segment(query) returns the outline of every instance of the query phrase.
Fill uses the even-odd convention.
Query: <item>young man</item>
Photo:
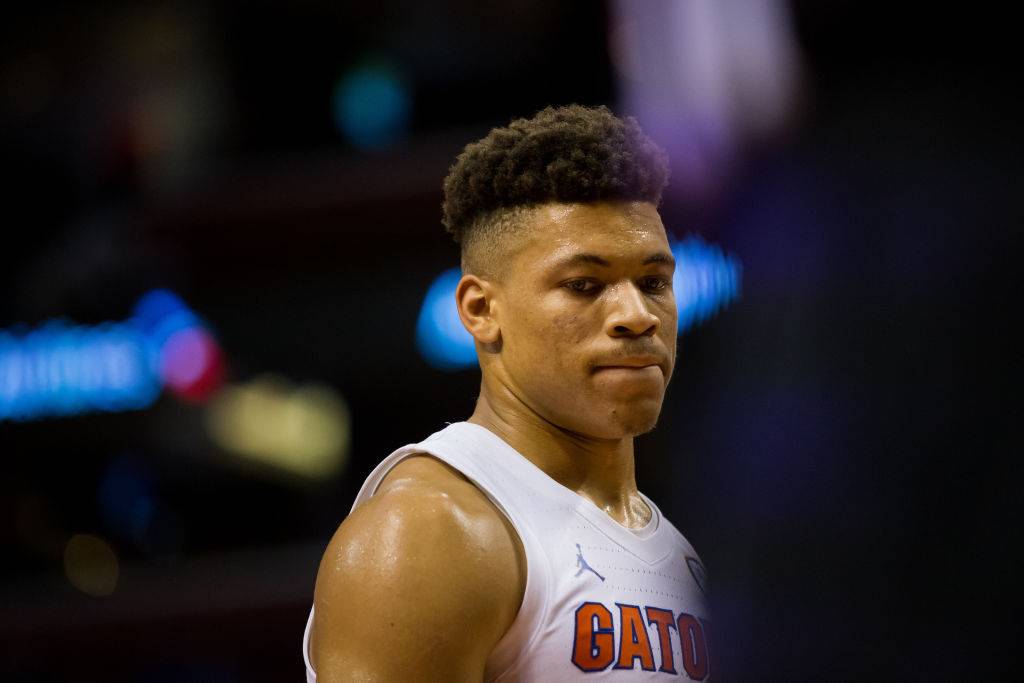
[[[390,455],[370,475],[322,558],[304,644],[308,681],[558,681],[597,676],[626,681],[668,677],[706,681],[710,670],[703,569],[692,547],[635,486],[633,437],[654,429],[675,362],[677,315],[671,282],[675,265],[657,208],[668,173],[664,156],[631,119],[618,119],[605,108],[547,108],[531,119],[514,121],[463,150],[445,182],[444,224],[461,246],[463,276],[455,293],[461,321],[474,338],[483,378],[474,414]]]

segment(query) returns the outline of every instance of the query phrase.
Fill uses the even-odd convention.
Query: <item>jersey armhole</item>
[[[485,671],[485,681],[497,681],[515,669],[521,658],[530,648],[540,632],[547,613],[551,584],[546,553],[528,524],[516,514],[508,509],[495,494],[486,474],[460,453],[450,453],[427,441],[399,449],[380,462],[364,483],[353,505],[353,510],[375,494],[386,475],[398,464],[408,458],[416,456],[429,456],[452,467],[469,480],[510,523],[523,548],[526,565],[526,576],[523,598],[516,616],[508,630],[496,644],[488,658]]]
[[[307,683],[316,683],[316,673],[311,662],[309,649],[311,644],[310,636],[314,618],[315,606],[311,608],[304,632],[302,649],[304,662],[306,670],[306,677]]]

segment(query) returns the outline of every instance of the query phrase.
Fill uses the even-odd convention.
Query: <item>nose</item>
[[[611,304],[611,310],[606,323],[606,328],[609,335],[614,337],[625,336],[651,336],[657,331],[661,320],[649,310],[648,302],[644,296],[632,282],[627,282],[618,287]]]

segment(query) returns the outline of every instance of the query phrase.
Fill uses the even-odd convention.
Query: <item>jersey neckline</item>
[[[644,527],[632,529],[621,524],[593,502],[554,479],[498,435],[480,424],[464,421],[450,424],[449,428],[464,425],[468,426],[471,430],[483,435],[521,463],[539,486],[543,485],[550,491],[564,500],[582,516],[620,545],[650,563],[658,558],[648,558],[644,541],[649,540],[665,528],[660,510],[651,499],[638,490],[638,494],[651,510],[651,518]]]

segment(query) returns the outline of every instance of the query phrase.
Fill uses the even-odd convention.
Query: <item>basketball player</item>
[[[322,558],[303,646],[309,681],[560,681],[592,678],[707,680],[711,670],[703,569],[692,546],[635,486],[633,437],[654,429],[675,362],[677,315],[672,286],[674,262],[657,208],[667,176],[666,158],[631,118],[619,119],[606,108],[547,108],[529,120],[517,120],[464,149],[445,180],[444,222],[461,247],[463,275],[455,292],[459,316],[474,339],[483,379],[474,414],[390,455],[372,472]]]

